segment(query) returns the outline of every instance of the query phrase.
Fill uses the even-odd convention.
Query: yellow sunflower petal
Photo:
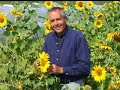
[[[82,11],[85,7],[85,3],[82,1],[76,1],[75,6],[77,10],[81,10]]]
[[[94,26],[98,28],[100,28],[104,25],[103,24],[102,20],[97,20],[94,22]]]
[[[44,3],[45,7],[49,9],[53,7],[53,1],[45,1]]]
[[[94,5],[93,1],[89,1],[87,4],[88,8],[92,8]]]
[[[100,82],[106,79],[106,70],[99,65],[95,67],[94,67],[91,73],[92,75],[92,76],[96,82]]]
[[[5,14],[4,13],[0,13],[0,27],[3,27],[7,25],[7,19]]]
[[[41,72],[46,73],[48,68],[50,67],[50,65],[49,54],[44,52],[42,52],[39,56],[39,60],[38,58],[39,63],[38,64],[40,65],[38,65],[41,71]]]

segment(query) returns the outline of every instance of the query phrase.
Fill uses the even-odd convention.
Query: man
[[[90,69],[90,55],[87,41],[82,33],[82,32],[74,30],[68,26],[66,22],[67,22],[67,17],[64,11],[64,10],[59,7],[54,7],[49,11],[48,16],[49,21],[50,19],[51,26],[53,30],[53,32],[49,33],[46,37],[46,39],[43,47],[43,51],[47,52],[50,56],[51,63],[52,69],[51,67],[48,71],[49,74],[55,75],[55,76],[60,78],[61,82],[61,84],[67,84],[68,86],[71,90],[75,90],[78,86],[83,85],[84,85],[83,78],[87,77],[89,75]],[[66,90],[65,88],[67,87],[63,86],[62,89],[62,90]]]

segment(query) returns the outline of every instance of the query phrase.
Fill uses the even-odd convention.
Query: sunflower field
[[[80,87],[78,90],[119,90],[120,86],[120,1],[112,1],[108,3],[104,3],[101,7],[98,7],[91,1],[86,2],[82,1],[76,1],[74,4],[69,1],[64,1],[60,4],[58,4],[54,1],[40,1],[36,4],[26,2],[22,3],[15,2],[11,3],[14,8],[8,11],[7,10],[7,14],[0,10],[0,90],[60,90],[59,78],[53,77],[46,73],[47,68],[50,67],[49,55],[42,51],[42,47],[45,40],[46,35],[50,32],[52,32],[51,28],[50,23],[47,18],[47,11],[54,6],[58,6],[64,9],[68,17],[68,21],[67,22],[70,27],[83,33],[87,38],[90,50],[91,62],[91,71],[89,76],[85,80],[85,85]],[[37,12],[39,7],[42,11],[43,7],[46,11],[45,15]],[[0,8],[4,5],[0,4]],[[41,70],[42,72],[38,71]]]

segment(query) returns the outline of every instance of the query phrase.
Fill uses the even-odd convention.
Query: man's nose
[[[54,25],[57,25],[58,23],[58,21],[56,19],[54,22]]]

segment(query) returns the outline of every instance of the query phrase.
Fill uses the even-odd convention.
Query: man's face
[[[61,15],[60,10],[56,10],[49,13],[49,18],[51,25],[51,26],[55,31],[57,33],[62,33],[66,26],[66,19]]]

